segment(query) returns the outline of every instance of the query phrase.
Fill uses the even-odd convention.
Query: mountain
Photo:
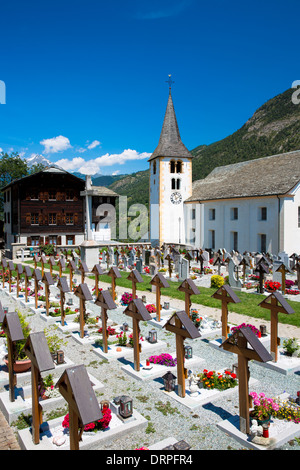
[[[106,187],[113,184],[115,182],[122,178],[126,177],[128,175],[96,175],[92,177],[92,182],[94,186],[104,186]]]
[[[215,167],[222,166],[300,149],[300,106],[292,102],[293,89],[289,89],[271,99],[261,106],[241,128],[231,135],[219,141],[209,145],[200,145],[191,151],[193,157],[193,181],[205,178]],[[108,186],[119,194],[128,196],[128,202],[148,204],[149,200],[149,170],[140,172],[125,176]]]
[[[58,168],[60,168],[59,166],[53,163],[42,155],[37,154],[33,154],[32,156],[26,159],[27,164],[30,166],[41,164],[45,166],[54,166]]]

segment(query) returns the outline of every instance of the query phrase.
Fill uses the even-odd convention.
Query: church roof
[[[206,178],[193,182],[192,196],[184,202],[203,201],[244,197],[271,196],[288,194],[300,181],[300,150],[280,154],[215,168]]]
[[[192,158],[192,156],[181,140],[180,134],[177,121],[170,89],[166,112],[162,128],[158,145],[150,157],[149,161],[158,157],[169,157],[184,158],[182,157]]]

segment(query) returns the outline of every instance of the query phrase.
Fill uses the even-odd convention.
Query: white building
[[[159,143],[149,160],[150,166],[150,231],[152,244],[162,245],[163,243],[184,244],[200,248],[210,248],[214,250],[224,248],[227,250],[276,253],[284,251],[289,254],[300,253],[300,150],[215,168],[206,178],[192,183],[192,156],[181,141],[170,90],[168,103]]]

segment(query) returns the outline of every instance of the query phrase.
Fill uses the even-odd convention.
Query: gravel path
[[[122,362],[117,360],[103,361],[91,351],[91,345],[81,346],[71,337],[62,333],[57,333],[68,342],[64,349],[65,355],[76,364],[84,364],[89,372],[103,383],[105,387],[103,398],[112,400],[116,396],[124,394],[132,397],[134,406],[149,422],[147,430],[130,433],[127,437],[123,437],[100,447],[99,449],[122,450],[128,450],[151,445],[170,436],[179,440],[183,439],[189,443],[193,450],[199,449],[214,450],[239,449],[243,448],[237,441],[229,437],[217,428],[216,424],[220,421],[238,413],[238,389],[234,389],[231,395],[222,397],[203,406],[195,411],[191,411],[180,403],[167,397],[162,390],[162,383],[156,380],[141,382],[134,379],[121,370]],[[252,389],[258,392],[263,392],[268,396],[274,396],[286,391],[295,396],[300,387],[300,374],[286,376],[249,362],[251,376],[259,381]],[[200,366],[194,366],[194,371],[201,372],[204,368],[218,370],[232,366],[237,360],[235,356],[227,354],[210,346],[204,340],[198,339],[193,341],[193,354],[205,360]],[[167,342],[167,348],[161,352],[167,352],[171,354],[175,351],[175,336],[162,329],[158,329],[158,339]],[[22,309],[27,312],[32,331],[40,331],[45,328],[46,324],[37,314],[30,314],[28,309]],[[293,336],[300,338],[300,329],[280,324],[279,333],[280,337]],[[220,320],[220,310],[199,306],[200,313]],[[17,309],[17,302],[10,298],[0,291],[0,299],[3,305],[9,304],[10,311]],[[253,319],[230,313],[230,322],[238,324],[245,322],[257,323]],[[129,320],[124,314],[110,311],[109,318],[119,324]],[[281,448],[290,450],[300,450],[300,440],[294,440]],[[162,301],[169,300],[172,307],[183,309],[183,302],[162,297]],[[140,322],[141,332],[144,336],[148,336],[149,327]],[[155,294],[146,293],[147,303],[155,303]],[[150,355],[142,352],[141,361]],[[119,294],[124,293],[124,288],[117,288]],[[107,288],[108,284],[100,283],[100,287]]]

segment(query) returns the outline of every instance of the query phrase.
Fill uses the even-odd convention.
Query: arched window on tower
[[[154,161],[153,164],[153,173],[155,176],[156,172],[156,161]]]
[[[171,161],[170,164],[170,173],[175,173],[176,162],[175,161]]]
[[[175,178],[172,178],[171,183],[171,189],[174,190],[176,189],[176,182]]]
[[[179,190],[180,190],[181,185],[181,181],[182,180],[178,179],[176,181],[176,189]]]
[[[176,164],[176,173],[182,173],[182,163],[181,161],[177,161]]]

